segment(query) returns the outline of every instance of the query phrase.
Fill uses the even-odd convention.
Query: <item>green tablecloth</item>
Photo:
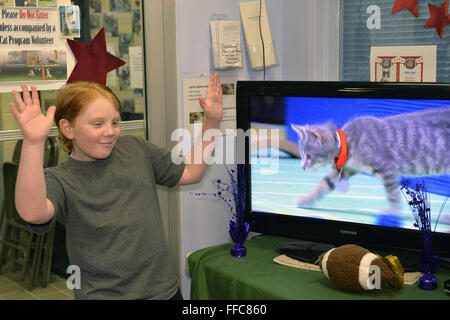
[[[191,277],[191,299],[195,299],[264,300],[281,299],[285,300],[310,299],[379,299],[387,300],[398,299],[446,299],[450,300],[450,296],[443,291],[443,282],[450,278],[450,271],[441,269],[435,276],[438,280],[438,289],[433,291],[425,291],[418,288],[417,283],[410,286],[404,286],[400,291],[395,291],[387,285],[380,290],[374,290],[361,293],[350,293],[338,290],[332,286],[330,282],[321,272],[304,270],[277,264],[272,260],[280,254],[276,251],[276,244],[294,241],[290,239],[263,235],[246,242],[247,256],[243,258],[235,258],[230,255],[231,243],[224,244],[203,249],[196,251],[189,255],[188,260],[189,273]]]

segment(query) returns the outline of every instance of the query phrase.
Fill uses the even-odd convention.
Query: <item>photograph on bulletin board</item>
[[[79,6],[74,5],[74,6],[59,6],[60,14],[60,21],[61,35],[64,37],[76,38],[80,37],[80,10]]]
[[[26,81],[63,80],[67,80],[67,55],[66,51],[62,50],[0,50],[0,82],[21,81]]]

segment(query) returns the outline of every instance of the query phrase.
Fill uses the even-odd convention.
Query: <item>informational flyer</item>
[[[129,47],[129,56],[130,78],[130,88],[144,88],[143,81],[144,77],[143,70],[143,66],[142,47],[138,46],[133,47]]]
[[[0,92],[10,92],[14,89],[20,90],[18,83],[22,82],[35,85],[38,90],[50,90],[59,89],[67,80],[75,65],[76,61],[66,41],[61,32],[59,10],[55,7],[1,7],[2,19],[0,25]],[[47,5],[52,3],[47,1]]]
[[[118,78],[116,70],[112,71],[114,72],[108,72],[107,77],[106,85],[109,87],[114,87],[118,85]],[[116,45],[110,42],[107,42],[106,47],[107,52],[115,56],[117,56],[116,51],[118,51],[119,50],[115,48],[118,47],[118,44]]]
[[[209,81],[209,75],[199,75],[201,76],[184,77],[183,82],[183,96],[184,118],[184,128],[190,131],[192,138],[197,131],[196,129],[194,133],[194,126],[204,123],[204,113],[200,105],[198,98],[199,96],[206,97],[206,93]],[[222,89],[223,93],[223,117],[219,128],[223,134],[232,133],[236,128],[236,79],[231,79],[221,78]]]
[[[370,57],[370,80],[374,82],[436,82],[436,52],[437,48],[434,44],[430,46],[403,46],[381,47],[372,47]]]
[[[274,45],[272,41],[270,26],[266,8],[265,1],[245,1],[247,2],[239,2],[241,19],[244,31],[248,54],[252,69],[257,70],[272,66],[278,64]],[[261,36],[264,41],[264,49],[261,41]],[[263,51],[264,53],[264,59],[263,59]]]
[[[217,20],[215,21],[210,21],[211,35],[214,63],[215,69],[222,70],[233,68],[242,68],[242,55],[240,35],[240,21]]]

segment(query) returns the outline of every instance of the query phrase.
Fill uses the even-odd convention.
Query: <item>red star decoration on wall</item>
[[[445,2],[441,4],[442,5],[438,7],[431,4],[428,4],[429,9],[430,13],[430,17],[424,26],[424,28],[428,28],[435,27],[440,37],[442,38],[442,36],[445,26],[446,25],[450,23],[449,19],[448,10],[448,0],[445,1]]]
[[[407,9],[417,18],[418,16],[418,0],[396,0],[395,2],[391,13],[393,14],[401,10],[406,8]]]
[[[69,39],[67,41],[77,61],[77,62],[67,82],[68,83],[85,80],[106,84],[107,73],[120,67],[126,63],[124,61],[112,55],[106,51],[106,42],[104,29],[103,27],[89,44]]]

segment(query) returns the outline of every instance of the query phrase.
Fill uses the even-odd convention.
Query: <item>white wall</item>
[[[268,13],[272,37],[276,45],[279,65],[266,70],[266,80],[338,80],[338,28],[338,0],[265,0]],[[239,5],[240,0],[177,0],[176,5],[177,57],[179,121],[180,127],[183,122],[183,76],[204,73],[212,73],[210,58],[210,38],[209,23],[211,15],[220,14],[225,15],[232,20],[240,20]],[[200,184],[181,188],[180,194],[181,222],[181,252],[182,274],[181,281],[183,297],[188,300],[190,296],[190,278],[186,273],[185,258],[187,254],[198,249],[230,241],[228,233],[228,222],[232,215],[219,200],[193,197],[192,192],[216,192],[211,182],[214,178],[227,178],[224,165],[212,165],[208,170]],[[236,76],[246,80],[263,80],[263,71],[251,71],[244,44],[243,69],[230,71],[219,72],[220,75],[228,77]],[[245,40],[242,32],[241,39]],[[217,142],[219,147],[221,140]]]
[[[280,49],[280,53],[283,63],[281,67],[282,80],[334,81],[339,79],[339,0],[283,0],[278,3],[282,3],[282,31],[281,36],[283,45]],[[271,2],[277,2],[276,0],[265,0]]]

